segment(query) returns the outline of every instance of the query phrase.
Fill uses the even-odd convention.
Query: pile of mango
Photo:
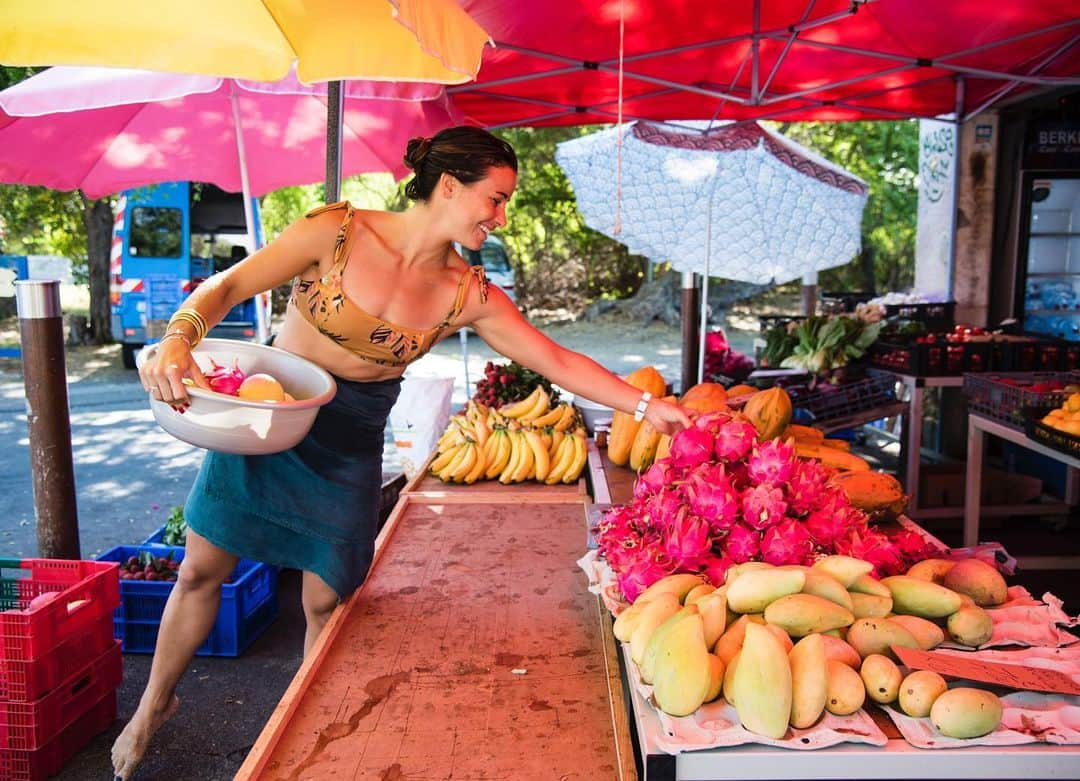
[[[914,565],[907,574],[876,580],[870,563],[846,556],[826,556],[810,566],[776,566],[752,561],[729,568],[724,584],[716,588],[694,574],[672,574],[653,584],[615,619],[614,634],[628,646],[643,682],[652,686],[656,707],[672,716],[685,716],[721,696],[736,709],[741,723],[749,731],[775,739],[783,738],[790,727],[811,728],[826,711],[841,716],[857,712],[868,699],[879,704],[895,704],[910,717],[928,718],[943,736],[969,739],[990,733],[999,725],[1003,708],[995,694],[975,688],[947,688],[941,676],[928,670],[902,674],[892,646],[930,650],[948,638],[972,648],[989,641],[994,627],[986,608],[1006,601],[1006,583],[995,568],[978,560],[927,560]]]
[[[505,484],[533,480],[550,485],[575,482],[580,476],[587,460],[586,431],[576,410],[569,404],[550,405],[550,395],[538,384],[535,390],[525,399],[495,409],[471,399],[464,410],[452,416],[437,445],[437,451],[429,467],[429,472],[445,482],[471,484],[483,479],[496,479]]]
[[[1060,407],[1049,411],[1041,420],[1044,425],[1067,433],[1074,436],[1080,436],[1080,391],[1069,395]]]

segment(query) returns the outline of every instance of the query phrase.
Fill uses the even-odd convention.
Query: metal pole
[[[80,551],[63,339],[63,330],[58,281],[23,280],[15,282],[27,411],[27,419],[39,557],[79,560]]]
[[[235,84],[231,84],[230,100],[236,140],[246,232],[252,253],[259,249],[258,240],[259,233],[256,229],[243,132]],[[256,296],[256,339],[261,344],[266,343],[270,333],[270,314],[265,295],[259,292]]]
[[[954,156],[954,167],[951,222],[950,229],[950,242],[947,272],[947,300],[953,300],[955,287],[954,277],[957,255],[957,234],[960,191],[962,179],[961,140],[965,95],[965,82],[963,77],[956,77],[956,92]]]
[[[466,399],[472,397],[468,360],[468,327],[459,329],[459,338],[461,349],[462,360],[464,367],[465,393]]]
[[[325,197],[327,203],[337,202],[340,198],[342,159],[341,141],[343,118],[343,85],[341,81],[332,81],[327,83],[327,141],[326,164]]]
[[[683,393],[695,384],[698,373],[698,332],[697,323],[698,291],[695,281],[695,276],[693,272],[682,272],[681,304],[682,324],[682,366],[681,389]]]
[[[818,272],[815,271],[804,274],[802,278],[801,298],[802,302],[802,314],[805,316],[812,316],[816,314],[818,286]]]

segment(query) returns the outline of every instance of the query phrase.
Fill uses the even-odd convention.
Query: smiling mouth
[[[479,227],[486,237],[490,235],[492,229],[484,224],[480,224]]]

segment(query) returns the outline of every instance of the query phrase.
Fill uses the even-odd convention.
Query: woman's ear
[[[454,197],[460,184],[456,177],[444,171],[440,176],[439,189],[443,197],[448,199]]]

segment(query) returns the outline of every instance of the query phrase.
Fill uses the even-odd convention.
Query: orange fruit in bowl
[[[1076,436],[1080,436],[1080,421],[1069,420],[1060,424],[1057,428],[1070,434]]]
[[[247,376],[242,382],[237,391],[237,397],[247,400],[266,402],[278,402],[285,401],[285,391],[281,384],[269,374],[261,373],[256,373]]]

